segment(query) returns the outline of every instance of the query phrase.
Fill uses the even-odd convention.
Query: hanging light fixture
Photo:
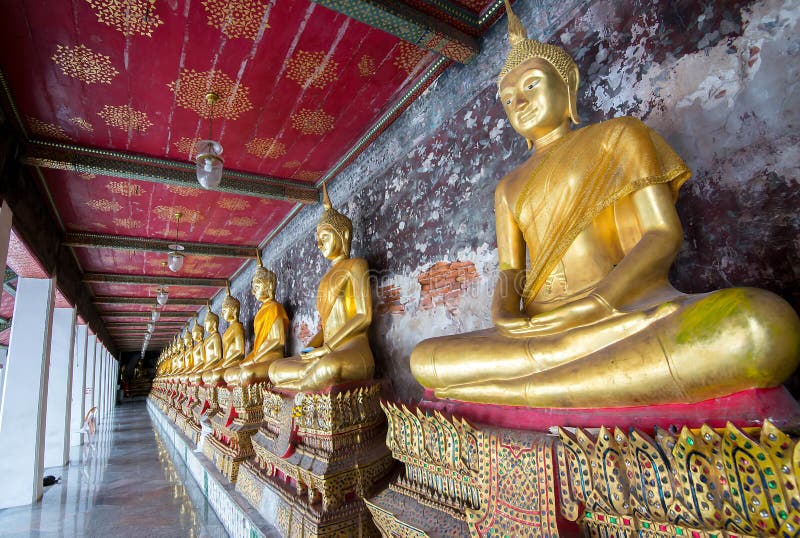
[[[154,329],[155,327],[153,323],[148,323],[147,328],[148,335],[154,332]]]
[[[168,288],[166,287],[156,289],[156,300],[159,305],[163,306],[167,303],[168,299]]]
[[[215,93],[211,92],[206,95],[206,101],[210,107],[209,116],[209,139],[199,141],[196,145],[196,173],[198,181],[203,188],[208,189],[216,188],[220,183],[222,178],[223,164],[223,160],[220,156],[223,151],[221,144],[213,140],[213,115],[214,105],[220,97]]]
[[[158,309],[154,307],[151,313],[151,319],[153,323],[157,322],[158,321],[160,317],[160,313]]]
[[[183,213],[179,212],[175,214],[176,220],[176,244],[169,244],[168,261],[169,269],[173,272],[177,272],[182,268],[184,260],[184,256],[182,253],[184,247],[177,243],[178,239],[178,233],[179,223]]]

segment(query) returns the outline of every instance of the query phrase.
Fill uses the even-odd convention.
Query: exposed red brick
[[[436,262],[426,271],[419,275],[418,280],[421,287],[419,307],[423,309],[430,309],[442,303],[452,310],[472,281],[477,280],[479,276],[473,262],[459,260],[454,262]]]
[[[379,314],[384,314],[389,313],[399,315],[405,313],[405,308],[401,301],[402,301],[400,289],[397,286],[391,285],[378,288],[378,295],[379,301],[375,311]]]

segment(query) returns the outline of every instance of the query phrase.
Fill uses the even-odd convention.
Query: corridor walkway
[[[86,444],[77,456],[73,451],[70,466],[48,469],[44,473],[62,477],[62,483],[46,487],[41,503],[33,506],[0,510],[0,537],[54,537],[58,536],[123,537],[228,537],[227,533],[179,458],[170,456],[171,445],[163,441],[152,423],[143,401],[116,407],[113,415],[100,422],[93,448]]]

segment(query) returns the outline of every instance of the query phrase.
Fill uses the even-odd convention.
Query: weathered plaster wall
[[[584,124],[626,114],[637,116],[664,135],[694,171],[694,178],[682,189],[678,209],[685,227],[685,245],[671,273],[674,284],[686,292],[700,292],[722,287],[749,285],[775,290],[800,308],[797,272],[800,265],[800,165],[797,130],[800,39],[797,30],[800,4],[791,0],[726,2],[517,0],[515,7],[531,34],[565,46],[577,58],[583,77],[579,104]],[[490,327],[489,307],[497,268],[492,196],[497,180],[527,157],[525,143],[511,129],[496,98],[495,77],[504,60],[507,47],[504,18],[483,38],[481,55],[469,66],[452,66],[369,149],[331,183],[330,193],[335,206],[352,218],[355,230],[353,255],[365,257],[374,271],[373,291],[375,316],[371,337],[380,375],[392,378],[398,398],[412,398],[422,394],[408,369],[408,357],[415,344],[423,338]],[[263,259],[279,276],[279,297],[293,318],[291,352],[296,352],[316,329],[319,320],[314,307],[316,287],[328,265],[315,247],[314,230],[321,207],[305,208],[267,248]],[[233,284],[234,294],[243,301],[242,317],[251,333],[256,306],[249,294],[250,269]]]

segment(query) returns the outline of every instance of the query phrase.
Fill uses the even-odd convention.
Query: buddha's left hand
[[[615,311],[605,300],[594,294],[588,296],[557,308],[551,311],[534,316],[529,321],[528,327],[521,330],[517,334],[530,336],[552,334],[558,333],[576,327],[590,324],[610,316]]]
[[[301,352],[300,356],[304,360],[312,360],[320,358],[328,353],[328,348],[324,347],[318,347],[306,352]]]

